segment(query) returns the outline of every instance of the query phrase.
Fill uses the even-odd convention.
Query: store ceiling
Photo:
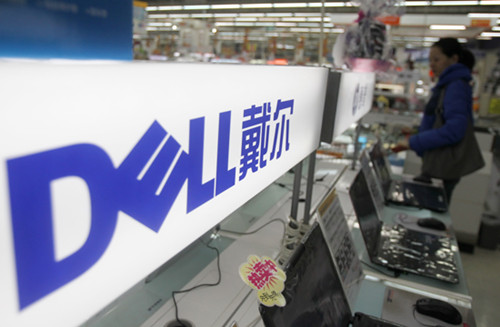
[[[261,1],[205,0],[148,0],[149,30],[155,33],[167,32],[177,28],[176,22],[182,19],[196,19],[205,21],[223,35],[239,37],[243,34],[254,38],[274,36],[285,37],[319,37],[321,30],[321,2],[310,2],[283,0],[276,0],[270,4]],[[400,18],[399,24],[390,27],[393,42],[397,45],[429,46],[436,38],[447,36],[462,38],[463,43],[481,37],[481,32],[491,32],[491,27],[497,25],[497,17],[469,17],[472,13],[495,14],[500,18],[500,1],[487,0],[477,1],[459,0],[461,1],[444,0],[446,1],[407,1],[403,9],[404,14]],[[324,19],[323,31],[327,37],[338,35],[356,20],[360,8],[354,2],[326,1],[324,5]],[[431,30],[430,25],[463,25],[462,30]]]

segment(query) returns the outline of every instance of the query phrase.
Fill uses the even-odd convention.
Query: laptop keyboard
[[[454,255],[458,251],[449,238],[445,236],[440,236],[407,229],[399,225],[391,227],[384,226],[381,236],[381,241],[378,256],[380,261],[389,267],[454,283],[458,283],[458,274]]]

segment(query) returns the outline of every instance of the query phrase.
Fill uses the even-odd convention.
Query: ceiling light
[[[482,32],[480,35],[480,36],[485,37],[500,37],[500,32]]]
[[[263,13],[241,13],[240,12],[239,17],[263,17],[266,15]]]
[[[412,6],[428,6],[430,5],[430,1],[405,1],[405,6],[409,7]]]
[[[172,18],[188,18],[191,16],[188,14],[170,14],[169,17]]]
[[[294,15],[291,13],[266,13],[266,16],[269,17],[291,17]]]
[[[213,14],[191,14],[190,17],[193,18],[212,18],[213,16]]]
[[[274,3],[273,6],[275,8],[303,8],[307,7],[308,4],[306,3]]]
[[[344,7],[346,6],[346,2],[325,2],[324,5],[326,7]],[[322,7],[322,3],[320,2],[311,2],[310,4],[309,2],[309,7]]]
[[[281,19],[284,21],[290,21],[299,22],[303,22],[307,21],[307,18],[305,17],[286,17]]]
[[[234,13],[217,13],[212,15],[215,15],[213,16],[217,18],[226,17],[238,17],[238,14]]]
[[[163,18],[167,18],[169,16],[166,14],[152,14],[148,15],[148,18],[153,19]]]
[[[481,0],[480,3],[480,5],[500,5],[500,1],[492,0]]]
[[[210,9],[210,5],[186,5],[181,9],[186,10],[206,10]]]
[[[211,9],[216,9],[214,10],[221,9],[240,9],[241,7],[241,5],[239,4],[213,4],[212,6],[211,4]]]
[[[258,20],[258,18],[254,17],[239,17],[234,19],[236,20],[234,21],[239,21],[254,22]]]
[[[275,26],[280,27],[295,27],[298,25],[295,23],[279,22],[278,21],[275,25]]]
[[[317,23],[298,23],[298,27],[318,27],[319,24]]]
[[[478,5],[479,3],[479,1],[432,1],[432,6],[457,6],[464,5],[471,6]]]
[[[269,22],[259,22],[255,23],[255,26],[266,27],[274,27],[275,25],[275,23]]]
[[[296,33],[305,33],[309,32],[309,28],[291,28],[290,31]]]
[[[465,30],[467,26],[463,25],[430,25],[429,29],[430,28],[432,30]]]
[[[257,3],[255,4],[241,4],[241,8],[244,9],[261,8],[272,8],[272,3]]]
[[[500,31],[500,26],[493,26],[492,29],[492,31]]]
[[[468,16],[470,18],[500,18],[500,13],[469,13]]]

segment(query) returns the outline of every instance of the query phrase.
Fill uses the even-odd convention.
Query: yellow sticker
[[[283,270],[281,270],[274,260],[268,257],[263,257],[261,258],[255,255],[250,255],[248,259],[247,263],[242,264],[239,269],[240,276],[245,283],[257,291],[257,295],[260,302],[264,305],[269,307],[274,306],[278,306],[282,307],[286,305],[286,301],[282,293],[284,289],[284,282],[286,279],[286,275]]]

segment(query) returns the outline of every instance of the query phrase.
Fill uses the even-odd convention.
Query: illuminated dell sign
[[[231,111],[222,112],[218,116],[217,152],[214,178],[203,182],[204,150],[213,146],[204,144],[205,117],[193,119],[189,121],[189,146],[187,151],[183,150],[179,142],[155,120],[116,169],[105,150],[93,144],[77,144],[7,160],[10,199],[20,308],[23,309],[81,275],[98,261],[110,243],[116,228],[119,210],[157,233],[167,217],[183,185],[187,183],[187,213],[201,206],[255,172],[266,167],[268,162],[279,159],[290,147],[290,119],[294,112],[294,99],[280,100],[274,103],[268,102],[261,105],[253,105],[243,111],[240,165],[236,167],[228,167],[230,143]],[[50,183],[55,180],[75,175],[85,181],[90,195],[91,207],[91,227],[87,240],[76,252],[57,262],[55,256]]]

